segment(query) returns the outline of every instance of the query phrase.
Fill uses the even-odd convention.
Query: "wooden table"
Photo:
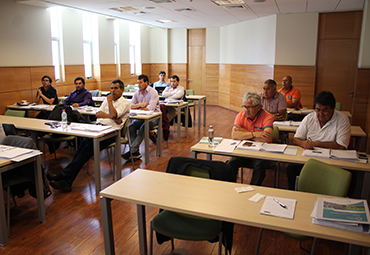
[[[366,150],[366,134],[362,129],[360,126],[351,126],[351,137],[352,137],[356,140],[353,142],[355,142],[354,146],[358,151],[365,152]],[[274,123],[274,126],[277,126],[281,132],[295,133],[298,127],[296,126],[276,125]]]
[[[370,247],[370,235],[312,224],[311,213],[318,196],[317,194],[254,186],[254,191],[238,194],[233,188],[244,186],[244,184],[233,183],[166,173],[147,170],[138,169],[100,192],[101,202],[102,222],[106,254],[115,254],[112,218],[111,201],[114,199],[137,204],[140,254],[147,254],[147,240],[145,206],[155,207],[182,213],[256,227],[288,232]],[[263,215],[259,213],[264,200],[256,203],[247,200],[257,193],[272,196],[297,199],[295,215],[293,220]]]
[[[184,109],[185,107],[184,113],[185,111],[185,136],[187,139],[188,135],[188,102],[182,102],[178,104],[165,103],[163,104],[167,107],[175,107],[177,112],[177,141],[180,142],[181,138],[181,109]]]
[[[81,137],[92,138],[94,146],[94,166],[96,193],[97,195],[101,189],[100,156],[100,141],[113,137],[116,137],[115,156],[116,166],[121,166],[121,157],[120,153],[121,149],[120,134],[120,130],[116,128],[110,128],[105,130],[101,132],[93,132],[85,131],[73,130],[69,127],[66,129],[62,129],[62,127],[54,128],[44,124],[50,120],[30,118],[25,118],[9,116],[0,115],[0,122],[4,124],[13,124],[16,128],[31,131],[31,135],[34,140],[36,144],[38,139],[37,132],[42,132],[59,134],[66,135],[72,135]],[[121,177],[121,171],[116,171],[116,180],[119,180]]]
[[[203,126],[206,126],[206,96],[204,95],[188,95],[185,97],[189,100],[197,100],[198,102],[198,114],[199,118],[198,125],[198,129],[200,129],[201,125],[201,102],[203,101],[204,106],[203,111]],[[194,122],[195,120],[195,105],[194,107]]]
[[[41,152],[35,150],[32,157],[19,162],[13,162],[10,160],[0,158],[0,224],[1,228],[0,231],[0,245],[5,246],[8,242],[7,224],[5,215],[5,211],[3,189],[2,178],[1,173],[18,167],[29,163],[33,162],[34,167],[35,171],[36,191],[37,199],[38,210],[39,220],[41,224],[46,220],[46,216],[44,200],[43,184],[41,168],[41,160],[40,156]],[[6,202],[9,203],[9,201]]]
[[[368,199],[370,192],[370,163],[362,163],[340,160],[315,157],[302,156],[303,148],[297,146],[287,145],[290,147],[294,147],[298,148],[297,155],[288,155],[277,153],[273,153],[257,151],[243,150],[237,149],[230,153],[220,152],[216,152],[211,149],[207,144],[200,144],[198,143],[190,148],[191,152],[191,157],[196,159],[198,154],[203,153],[207,154],[207,159],[212,161],[212,155],[232,156],[246,158],[261,159],[266,160],[286,163],[290,163],[305,164],[309,158],[313,158],[319,161],[348,170],[357,171],[357,181],[356,186],[355,197],[358,198]]]

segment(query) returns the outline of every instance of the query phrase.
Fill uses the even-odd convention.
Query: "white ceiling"
[[[57,5],[88,11],[108,16],[142,23],[153,26],[167,28],[195,28],[218,27],[241,22],[275,14],[299,13],[320,12],[335,12],[357,10],[363,10],[365,0],[265,0],[265,2],[254,2],[254,0],[244,0],[245,9],[229,9],[218,6],[209,0],[177,0],[173,3],[154,3],[148,0],[16,0],[16,2],[44,7],[49,7]],[[109,8],[129,7],[137,8],[138,12],[144,12],[146,13],[135,14],[135,12],[118,12]],[[161,23],[156,20],[163,20],[164,19],[177,21],[170,23]],[[179,12],[174,9],[189,8],[194,11],[185,11]],[[145,7],[154,7],[154,9],[145,9]]]

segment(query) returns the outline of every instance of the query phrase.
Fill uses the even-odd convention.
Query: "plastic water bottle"
[[[62,123],[62,127],[63,129],[67,129],[67,114],[63,108],[63,110],[61,116]]]
[[[214,130],[212,125],[210,125],[208,132],[208,146],[214,148]]]

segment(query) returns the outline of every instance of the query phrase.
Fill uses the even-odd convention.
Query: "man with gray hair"
[[[232,139],[243,140],[251,140],[259,142],[265,142],[270,143],[272,142],[273,124],[273,116],[266,111],[262,109],[261,100],[260,96],[255,93],[248,92],[243,97],[243,104],[242,106],[243,110],[236,116],[233,128],[232,129]],[[234,170],[237,175],[239,167],[253,168],[253,175],[250,184],[255,185],[261,185],[265,177],[265,170],[268,165],[268,161],[255,159],[232,157],[228,162]]]
[[[285,120],[287,108],[287,104],[286,97],[276,89],[277,85],[275,81],[271,79],[269,79],[264,82],[263,88],[263,92],[259,93],[260,96],[262,101],[262,108],[268,112],[273,115],[274,120],[281,121]]]

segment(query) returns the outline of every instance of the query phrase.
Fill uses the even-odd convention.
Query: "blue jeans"
[[[131,143],[131,150],[133,154],[135,153],[139,153],[139,147],[144,138],[145,134],[144,135],[145,129],[145,124],[144,120],[135,120],[130,124],[129,128],[129,132]],[[159,119],[157,119],[150,122],[149,123],[149,130],[151,130],[154,126],[158,125]]]

